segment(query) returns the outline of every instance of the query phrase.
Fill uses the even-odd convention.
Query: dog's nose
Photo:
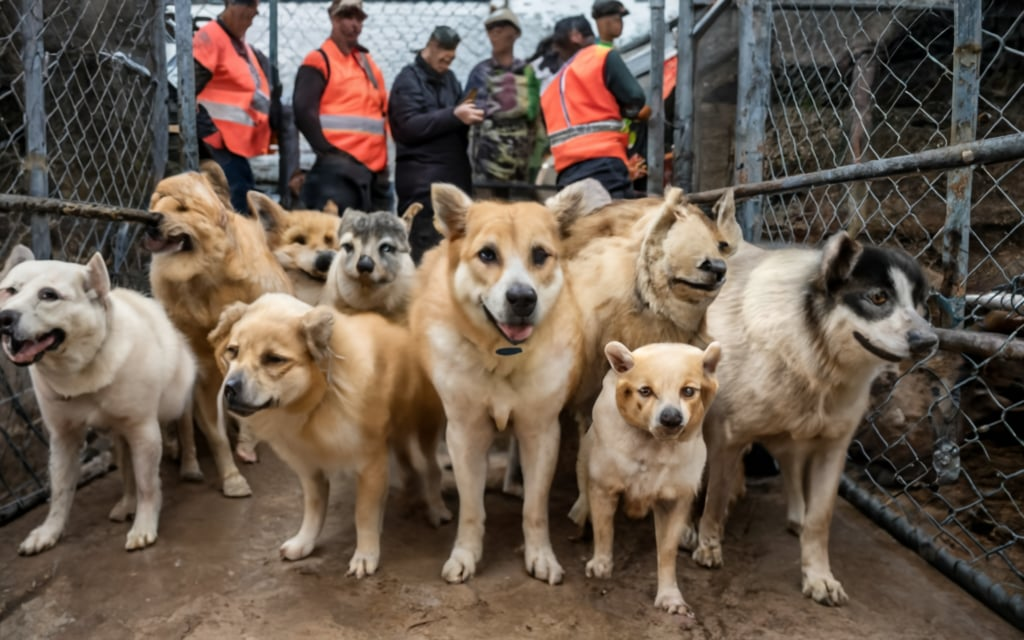
[[[229,403],[237,397],[242,392],[242,382],[241,378],[236,376],[227,379],[224,383],[224,400]]]
[[[369,273],[373,271],[375,265],[373,259],[366,255],[362,255],[357,262],[357,269],[359,273]]]
[[[523,317],[530,316],[535,310],[537,299],[537,295],[535,289],[527,285],[519,284],[514,284],[506,292],[506,298],[512,311],[519,317]]]
[[[20,312],[9,309],[0,312],[0,332],[10,332],[17,323],[20,317]]]
[[[683,416],[680,410],[675,407],[666,407],[659,413],[659,421],[662,426],[671,429],[676,429],[682,426],[683,422]]]
[[[726,274],[727,268],[725,261],[721,259],[705,259],[699,266],[700,270],[709,272],[715,275],[717,280],[721,280],[724,276]]]
[[[328,271],[335,255],[335,251],[321,251],[317,253],[314,262],[314,268],[319,272],[324,272]]]
[[[148,223],[144,229],[145,235],[154,238],[160,238],[162,235],[161,230],[161,226],[163,219],[163,214],[153,211],[148,212],[156,217]]]
[[[932,350],[938,343],[938,337],[934,332],[926,331],[910,330],[907,335],[908,346],[912,354],[917,354],[926,353]]]

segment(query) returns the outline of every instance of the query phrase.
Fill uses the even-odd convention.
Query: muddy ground
[[[346,638],[753,638],[878,639],[1017,638],[1021,634],[843,501],[838,502],[832,533],[832,567],[853,600],[846,608],[825,608],[801,596],[798,541],[786,533],[777,477],[751,486],[732,516],[725,543],[725,569],[703,570],[684,555],[678,562],[682,591],[699,618],[692,630],[681,629],[679,619],[653,609],[655,561],[653,523],[649,520],[617,522],[615,577],[606,581],[588,580],[582,571],[590,543],[572,542],[573,525],[564,517],[575,495],[571,476],[557,476],[551,504],[553,543],[567,574],[563,585],[549,586],[524,575],[521,555],[520,500],[493,491],[487,495],[488,525],[484,559],[475,578],[463,585],[447,585],[439,574],[456,532],[453,524],[435,531],[418,518],[408,518],[392,501],[385,520],[381,568],[376,575],[362,580],[344,577],[353,545],[351,481],[337,479],[327,523],[313,557],[291,563],[278,560],[277,546],[297,529],[300,517],[300,489],[292,473],[267,450],[260,464],[243,469],[256,493],[250,499],[225,499],[214,489],[210,460],[202,460],[209,479],[203,484],[179,483],[170,462],[163,463],[165,498],[158,544],[140,553],[122,551],[127,525],[107,521],[106,514],[120,493],[119,474],[110,474],[80,489],[67,532],[56,548],[29,559],[16,556],[17,543],[46,516],[42,506],[0,529],[0,638]],[[458,505],[453,488],[445,493],[451,507]]]

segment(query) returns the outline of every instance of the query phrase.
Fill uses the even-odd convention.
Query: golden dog
[[[347,573],[358,578],[375,573],[379,563],[381,526],[388,487],[388,446],[390,441],[405,475],[406,485],[418,484],[427,507],[429,520],[436,526],[452,517],[441,497],[441,474],[436,455],[445,419],[441,403],[421,368],[412,359],[408,330],[375,314],[343,315],[326,306],[312,307],[286,294],[265,294],[252,304],[236,303],[225,310],[216,329],[210,334],[224,378],[222,390],[224,408],[274,449],[299,477],[304,492],[304,515],[299,532],[280,547],[282,559],[296,560],[309,555],[322,528],[329,497],[328,473],[341,469],[354,470],[357,478],[356,514],[357,545]]]
[[[263,228],[257,220],[245,217],[230,210],[216,193],[209,178],[202,174],[189,172],[160,180],[151,199],[150,210],[162,215],[158,222],[148,227],[144,243],[153,254],[150,271],[150,282],[154,296],[161,302],[175,326],[185,335],[196,356],[199,368],[195,397],[197,420],[211,447],[221,479],[223,492],[230,497],[245,496],[252,492],[235,465],[226,433],[216,425],[217,392],[222,380],[206,335],[216,326],[222,309],[235,301],[252,301],[266,291],[291,292],[291,282],[269,249]],[[263,194],[253,191],[248,194],[250,207],[255,214],[268,211],[274,203]],[[240,432],[240,455],[247,459],[255,459],[254,443]]]
[[[560,582],[564,573],[551,547],[548,522],[548,498],[555,469],[560,435],[558,415],[575,381],[580,344],[580,317],[560,260],[558,223],[551,211],[536,203],[475,202],[453,185],[434,184],[431,191],[437,223],[444,236],[442,243],[423,257],[418,288],[410,309],[410,325],[423,363],[442,400],[448,420],[447,439],[461,505],[456,543],[441,573],[447,582],[462,582],[474,575],[483,550],[485,486],[488,450],[497,432],[510,428],[519,442],[525,483],[523,518],[526,569],[532,576],[552,584]]]
[[[604,349],[612,368],[606,376],[593,412],[593,425],[581,443],[577,471],[580,495],[569,516],[583,527],[589,511],[594,533],[594,556],[586,565],[587,577],[610,578],[613,568],[614,513],[621,496],[627,516],[642,519],[653,509],[657,544],[658,584],[655,606],[672,613],[692,614],[677,585],[676,572],[677,549],[701,482],[707,452],[702,433],[703,420],[719,388],[714,373],[722,351],[714,341],[705,351],[689,345],[660,343],[645,345],[631,352],[623,343],[611,342]]]
[[[272,201],[266,203],[264,223],[270,249],[292,282],[294,296],[313,306],[318,303],[323,292],[328,270],[340,245],[338,229],[340,221],[337,214],[337,208],[330,200],[324,211],[306,210],[288,211]]]

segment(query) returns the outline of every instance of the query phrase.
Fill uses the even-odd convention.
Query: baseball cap
[[[488,28],[494,25],[505,23],[511,24],[521,35],[522,31],[517,15],[510,9],[506,7],[494,11],[484,20],[484,25]]]
[[[592,37],[594,34],[588,20],[581,14],[560,19],[554,26],[553,41],[560,45],[568,43],[573,30],[578,31],[583,37]]]
[[[603,17],[618,15],[623,17],[631,14],[620,1],[614,0],[599,0],[593,4],[591,16],[595,19]]]
[[[449,51],[456,49],[461,39],[457,32],[452,27],[442,25],[436,27],[431,33],[429,39],[437,42],[441,48]]]
[[[353,13],[360,14],[364,19],[368,16],[363,9],[363,0],[333,0],[328,10],[329,16],[333,16],[345,13]]]

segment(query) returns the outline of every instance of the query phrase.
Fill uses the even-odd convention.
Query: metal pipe
[[[739,19],[736,122],[735,127],[735,155],[734,184],[741,185],[760,182],[763,176],[763,153],[770,81],[770,39],[772,24],[770,0],[737,0]],[[737,214],[745,239],[756,242],[761,236],[761,198],[743,202]]]
[[[695,24],[689,29],[693,40],[699,40],[704,34],[714,23],[724,10],[731,4],[732,0],[715,0],[714,2]],[[693,18],[693,1],[680,0],[680,17],[683,13],[683,3],[686,2],[689,6],[691,25]],[[682,34],[683,27],[680,23],[679,29]]]
[[[47,142],[47,115],[45,101],[44,74],[44,59],[45,53],[43,41],[44,15],[42,0],[23,0],[22,5],[21,35],[23,39],[22,61],[25,75],[24,88],[26,131],[26,149],[25,168],[28,174],[28,192],[30,196],[43,197],[49,196]],[[48,259],[53,256],[48,219],[39,215],[34,215],[31,220],[32,250],[37,259]]]
[[[1024,314],[1024,295],[994,291],[983,294],[969,294],[964,296],[965,304],[978,305],[986,308],[1013,311]]]
[[[270,0],[269,7],[269,26],[270,32],[269,39],[269,53],[270,75],[268,79],[270,83],[270,91],[279,84],[280,80],[278,77],[278,31],[279,27],[278,18],[278,0]]]
[[[693,0],[679,0],[679,9],[677,33],[677,68],[675,94],[675,122],[673,146],[673,183],[688,193],[693,187],[694,125],[695,100],[694,91],[695,43],[699,36],[694,34],[693,19]],[[730,0],[720,0],[706,13],[705,17],[718,6],[723,6]]]
[[[651,24],[651,63],[649,103],[651,114],[647,124],[647,163],[648,167],[647,184],[647,193],[655,195],[663,194],[664,174],[664,99],[663,95],[665,46],[665,0],[651,0],[650,6]]]
[[[152,76],[155,88],[151,110],[152,152],[152,188],[164,175],[168,159],[169,141],[168,85],[166,51],[166,34],[163,15],[165,0],[154,0],[149,4],[155,8],[151,31],[154,72]]]
[[[755,183],[744,184],[690,194],[686,197],[693,203],[711,203],[717,201],[731,187],[737,200],[756,196],[777,194],[852,181],[878,178],[931,170],[943,170],[958,166],[1004,162],[1024,158],[1024,132],[890,158],[880,159],[804,174]]]
[[[192,47],[192,35],[191,0],[175,0],[175,35],[177,70],[178,74],[179,131],[183,170],[194,171],[199,169],[198,142],[194,66]]]

